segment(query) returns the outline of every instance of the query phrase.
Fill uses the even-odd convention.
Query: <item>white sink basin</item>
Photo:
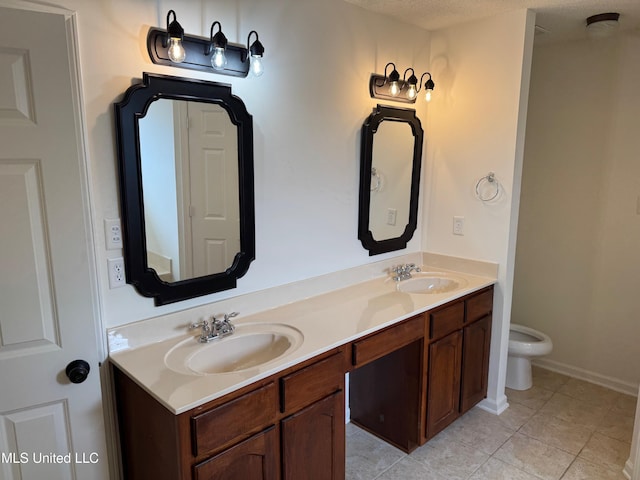
[[[449,292],[457,290],[466,286],[468,282],[463,278],[446,273],[438,272],[424,272],[413,274],[411,279],[400,281],[397,286],[398,290],[406,293],[429,294],[436,294]]]
[[[282,324],[244,324],[236,326],[236,330],[232,335],[207,343],[199,343],[196,337],[191,337],[175,345],[165,356],[165,363],[168,368],[178,373],[190,375],[204,375],[234,373],[243,371],[265,365],[285,355],[294,351],[302,344],[303,336],[300,331],[290,326]]]

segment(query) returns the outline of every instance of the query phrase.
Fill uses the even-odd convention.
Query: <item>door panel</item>
[[[44,478],[53,480],[60,479],[72,478],[72,466],[70,457],[58,463],[46,463],[51,453],[66,452],[71,452],[71,444],[65,428],[68,422],[66,405],[62,402],[56,402],[48,405],[37,406],[2,415],[0,426],[0,451],[5,453],[2,463],[5,468],[2,478],[13,479],[33,479]],[[7,452],[17,452],[15,456],[6,456]]]
[[[108,477],[108,463],[105,444],[98,362],[96,280],[91,261],[93,255],[82,141],[75,56],[73,18],[62,14],[37,12],[0,7],[0,179],[0,272],[0,381],[0,443],[5,454],[48,454],[71,455],[63,464],[29,462],[21,464],[1,462],[0,479],[62,478],[102,479]],[[89,362],[92,372],[83,384],[72,384],[65,375],[66,364],[80,358]],[[99,463],[76,461],[76,458],[91,458]]]
[[[460,387],[460,377],[462,350],[462,334],[459,330],[429,345],[429,367],[427,401],[427,438],[430,438],[454,421],[459,415]]]
[[[278,437],[276,427],[272,427],[268,430],[256,435],[194,467],[194,480],[200,480],[276,480],[280,479]]]
[[[486,397],[488,380],[488,366],[490,349],[491,331],[491,316],[490,314],[464,328],[463,339],[462,387],[461,388],[461,401],[460,410],[463,414],[480,401]]]
[[[345,447],[344,394],[340,391],[322,400],[283,420],[281,426],[282,430],[283,480],[345,480]]]
[[[231,122],[227,111],[218,105],[191,101],[188,106],[189,126],[189,148],[192,238],[194,276],[200,276],[222,272],[231,266],[236,253],[240,251],[238,172],[237,128]]]
[[[0,161],[0,224],[11,225],[11,235],[0,235],[0,263],[3,275],[14,280],[0,291],[0,303],[3,307],[3,314],[0,318],[0,359],[33,353],[33,349],[58,349],[58,322],[53,303],[50,263],[50,254],[46,237],[46,219],[43,207],[43,198],[41,170],[37,161],[8,159]],[[32,299],[28,302],[17,302],[13,300],[19,296]]]

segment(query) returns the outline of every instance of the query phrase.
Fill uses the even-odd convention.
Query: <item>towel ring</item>
[[[479,179],[476,185],[475,189],[477,198],[483,202],[488,202],[493,200],[497,198],[500,192],[500,185],[493,172],[489,172],[487,175]],[[491,186],[495,189],[495,193],[491,194],[491,189],[489,189],[489,194],[484,195],[480,192],[482,186],[486,188]]]
[[[372,167],[371,172],[373,179],[371,180],[375,179],[375,185],[373,181],[372,181],[370,189],[372,191],[380,191],[381,185],[381,177],[379,173],[377,171],[375,167]]]

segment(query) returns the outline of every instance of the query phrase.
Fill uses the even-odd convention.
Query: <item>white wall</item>
[[[431,252],[496,262],[499,266],[498,283],[495,293],[488,397],[484,407],[500,413],[506,407],[504,386],[515,238],[514,234],[517,217],[530,62],[533,43],[534,13],[522,10],[433,32],[431,48],[431,64],[436,84],[430,109],[427,130],[429,134],[426,181],[429,198],[425,199],[426,220],[424,224],[423,243],[424,249]],[[502,194],[493,202],[485,205],[475,197],[475,187],[478,180],[492,171],[502,186]],[[453,216],[465,216],[464,236],[452,235]]]
[[[404,68],[412,66],[419,72],[429,68],[429,34],[423,30],[364,10],[340,0],[228,0],[224,1],[150,0],[56,0],[60,4],[77,12],[88,135],[95,227],[105,326],[115,326],[269,287],[421,250],[421,227],[405,250],[370,258],[357,239],[358,187],[360,127],[378,101],[369,97],[368,82],[371,72],[381,73],[389,60]],[[153,307],[153,300],[139,296],[131,286],[108,290],[105,258],[121,256],[121,251],[105,251],[102,218],[118,218],[119,210],[113,111],[112,105],[144,71],[231,83],[235,94],[242,98],[254,121],[256,217],[256,259],[236,289],[164,307]],[[249,30],[256,29],[265,48],[265,74],[259,78],[240,79],[151,64],[144,44],[149,26],[165,27],[166,13],[172,8],[187,33],[208,36],[211,23],[219,19],[230,42],[245,43]],[[425,119],[426,105],[417,103],[418,116]]]
[[[637,87],[640,82],[640,38],[629,35],[616,40],[596,43],[586,40],[536,47],[534,53],[529,116],[527,125],[520,222],[518,237],[513,312],[513,320],[548,333],[554,343],[554,351],[543,361],[548,366],[635,394],[640,380],[640,372],[637,367],[640,356],[640,306],[636,298],[640,281],[640,215],[638,200],[640,193],[640,137],[637,129],[640,104]]]

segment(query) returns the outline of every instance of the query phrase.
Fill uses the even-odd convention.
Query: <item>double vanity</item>
[[[388,277],[373,279],[234,320],[235,333],[207,343],[199,341],[206,329],[189,330],[190,325],[177,325],[162,338],[155,337],[149,344],[134,336],[144,328],[118,328],[118,340],[134,347],[111,351],[125,478],[188,479],[224,478],[229,479],[345,479],[345,373],[349,373],[349,404],[351,421],[408,453],[423,444],[486,396],[494,278],[426,267],[411,278],[397,282]]]
[[[205,307],[119,327],[109,332],[109,346],[117,405],[124,478],[131,479],[324,480],[345,478],[345,447],[346,373],[349,377],[350,420],[408,453],[421,445],[486,396],[495,267],[458,259],[445,266],[439,255],[422,254],[421,271],[413,264],[398,265],[390,275],[374,263],[277,288],[286,301],[265,300],[272,292],[264,291],[237,297],[233,308],[245,312],[216,312],[215,318],[185,318],[203,312]],[[141,82],[129,87],[115,107],[126,280],[142,295],[164,305],[235,288],[237,280],[246,274],[255,256],[255,220],[253,164],[253,118],[228,84],[145,73]],[[361,126],[358,238],[371,256],[405,249],[417,228],[424,131],[414,109],[378,105]],[[210,308],[231,304],[223,300]]]

